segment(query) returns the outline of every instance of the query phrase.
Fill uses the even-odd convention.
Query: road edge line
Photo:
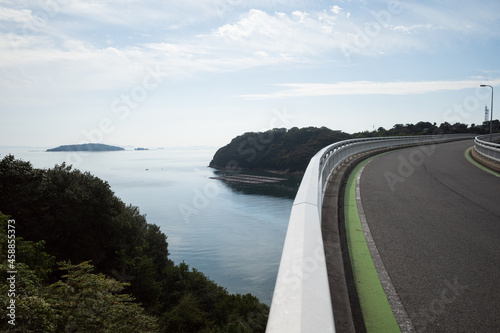
[[[348,245],[356,288],[365,325],[367,332],[401,332],[400,328],[381,282],[370,253],[360,220],[356,198],[356,180],[360,170],[371,158],[362,162],[356,166],[348,179],[347,184],[345,189],[346,193],[344,200],[344,209]]]
[[[470,163],[483,170],[497,177],[500,177],[500,173],[496,172],[497,171],[492,170],[476,161],[471,155],[471,150],[475,147],[473,146],[469,148],[464,152],[465,157]]]
[[[360,181],[362,173],[365,167],[373,159],[369,159],[361,167],[356,178],[356,201],[358,209],[358,213],[368,247],[376,270],[392,311],[400,330],[402,333],[413,332],[415,329],[409,316],[394,286],[382,259],[371,233],[364,211],[361,200]]]

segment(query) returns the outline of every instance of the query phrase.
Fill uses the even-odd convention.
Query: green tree
[[[68,271],[60,280],[46,288],[47,296],[47,303],[54,309],[57,325],[57,331],[62,332],[76,330],[86,332],[158,332],[158,326],[154,317],[148,316],[140,305],[134,302],[134,297],[128,294],[120,294],[127,284],[115,280],[102,274],[92,274],[93,266],[88,262],[83,262],[77,265],[73,265],[63,261],[59,270]]]
[[[24,241],[21,237],[15,238],[15,261],[8,261],[7,253],[7,225],[9,217],[0,212],[0,277],[4,281],[9,281],[13,278],[13,289],[10,283],[0,283],[0,317],[15,321],[15,325],[9,324],[7,320],[0,321],[0,330],[12,332],[65,332],[69,331],[90,332],[157,332],[158,328],[155,318],[146,314],[144,309],[135,300],[131,295],[121,293],[127,284],[119,282],[102,274],[92,274],[93,266],[86,262],[76,265],[64,262],[59,264],[61,271],[68,271],[59,280],[52,284],[48,284],[49,278],[53,275],[54,257],[43,251],[43,242]],[[11,299],[15,301],[15,317],[9,317],[10,311],[8,307],[11,303]],[[17,273],[8,273],[13,270],[12,265]]]

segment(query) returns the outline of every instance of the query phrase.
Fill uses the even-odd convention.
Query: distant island
[[[95,143],[89,143],[85,144],[63,145],[55,148],[47,149],[47,152],[59,152],[80,151],[96,152],[109,151],[121,151],[126,149],[120,147],[103,144]]]
[[[136,148],[133,150],[140,151],[145,151],[150,149],[148,148],[142,148],[138,147],[140,148]]]

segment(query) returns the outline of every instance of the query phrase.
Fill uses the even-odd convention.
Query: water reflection
[[[233,191],[240,194],[263,195],[292,199],[294,199],[302,179],[302,175],[288,174],[283,174],[259,170],[247,170],[240,172],[233,172],[225,170],[213,170],[214,176],[220,179],[214,179],[214,180],[222,183]],[[259,177],[268,177],[274,179],[282,179],[281,181],[256,183],[250,183],[224,180],[219,178],[237,176],[241,176],[243,175],[256,176],[256,180]]]

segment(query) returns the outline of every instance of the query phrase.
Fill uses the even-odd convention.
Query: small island
[[[121,151],[126,149],[120,147],[103,144],[95,143],[85,143],[87,144],[64,145],[51,149],[47,149],[47,152],[60,152],[79,151],[92,152],[115,151]]]
[[[144,148],[138,147],[140,148],[136,148],[133,150],[140,151],[145,151],[150,149],[148,148]]]

